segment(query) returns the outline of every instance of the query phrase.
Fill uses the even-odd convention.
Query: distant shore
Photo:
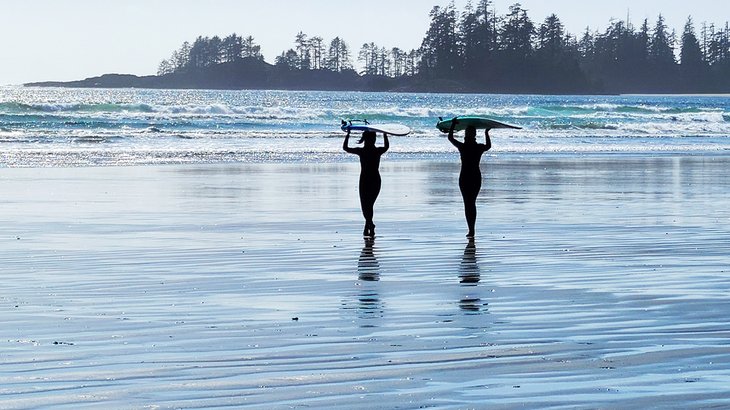
[[[427,80],[418,76],[410,77],[392,78],[387,76],[361,75],[352,70],[337,72],[326,70],[288,70],[259,61],[244,61],[216,65],[216,66],[161,75],[152,75],[142,76],[112,73],[73,81],[49,81],[25,83],[26,87],[108,88],[190,89],[253,90],[271,89],[276,90],[348,91],[431,92],[450,93],[486,92],[490,90],[477,89],[470,85],[456,80],[442,79]],[[515,93],[527,90],[495,89],[494,92]]]
[[[151,75],[141,76],[130,74],[111,73],[79,80],[65,81],[44,81],[24,83],[23,87],[99,88],[179,89],[218,90],[279,90],[302,91],[351,91],[374,92],[433,93],[523,94],[566,95],[638,95],[687,96],[691,95],[704,96],[728,96],[730,92],[691,92],[683,93],[674,91],[660,92],[627,92],[615,93],[588,89],[578,92],[542,92],[538,90],[502,88],[490,89],[475,88],[456,80],[435,80],[428,82],[414,78],[407,81],[400,81],[389,77],[377,76],[344,75],[340,73],[332,73],[323,71],[305,76],[308,80],[300,83],[292,79],[277,81],[266,79],[256,82],[245,76],[238,78],[209,78],[201,74],[172,74],[163,76]]]
[[[259,60],[245,59],[240,61],[215,65],[210,67],[185,70],[163,75],[152,75],[140,76],[129,74],[112,73],[73,81],[47,81],[24,83],[25,87],[109,88],[187,89],[254,90],[270,89],[275,90],[348,91],[393,92],[471,93],[532,94],[609,94],[598,88],[581,85],[553,88],[550,84],[538,85],[534,81],[523,84],[502,84],[495,80],[490,86],[486,86],[452,78],[431,78],[421,75],[394,77],[375,75],[362,75],[353,70],[336,72],[324,69],[316,70],[292,70],[269,64]]]

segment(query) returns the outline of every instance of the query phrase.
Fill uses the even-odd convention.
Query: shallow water
[[[616,157],[523,159],[499,156],[486,158],[476,240],[472,248],[463,237],[465,230],[457,184],[458,165],[445,161],[383,161],[383,190],[376,206],[377,237],[372,245],[362,240],[355,163],[202,165],[147,167],[5,169],[0,179],[2,236],[0,314],[2,318],[0,400],[3,408],[193,407],[272,408],[307,407],[385,408],[546,407],[724,407],[730,405],[729,292],[730,213],[725,205],[730,189],[727,157]]]

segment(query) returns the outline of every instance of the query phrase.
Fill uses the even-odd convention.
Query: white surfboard
[[[401,124],[395,123],[369,124],[366,120],[354,120],[344,121],[343,119],[341,126],[341,130],[347,132],[348,130],[353,131],[370,131],[389,134],[387,135],[402,136],[409,134],[411,130],[409,127]]]

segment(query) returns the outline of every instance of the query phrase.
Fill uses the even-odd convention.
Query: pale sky
[[[293,46],[296,32],[324,38],[326,45],[335,35],[345,40],[356,55],[363,43],[374,42],[379,46],[408,50],[419,47],[429,24],[429,12],[435,5],[446,6],[449,0],[173,0],[0,0],[0,85],[37,81],[81,79],[106,73],[155,74],[160,61],[167,57],[185,41],[193,41],[198,36],[228,35],[234,32],[243,36],[251,35],[261,47],[266,61],[273,63],[276,56]],[[703,21],[723,25],[730,17],[730,0],[522,0],[521,3],[536,26],[552,13],[557,14],[569,32],[578,36],[587,27],[603,32],[612,18],[624,20],[629,13],[632,23],[638,26],[647,17],[652,28],[660,12],[665,18],[668,26],[680,33],[688,16],[692,15],[697,31]],[[493,0],[498,15],[505,15],[515,0]],[[468,0],[455,0],[456,8],[461,11]]]

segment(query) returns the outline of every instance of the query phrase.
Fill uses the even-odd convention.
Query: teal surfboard
[[[393,123],[372,124],[365,120],[342,120],[341,125],[341,130],[347,132],[348,130],[353,131],[361,131],[359,132],[370,131],[377,132],[397,136],[403,136],[408,134],[412,131],[409,127],[401,124]]]
[[[521,129],[521,127],[511,125],[499,122],[485,117],[471,116],[459,116],[457,119],[457,124],[454,131],[461,131],[465,129],[469,126],[473,126],[477,129],[487,129],[500,128]],[[436,126],[439,130],[445,133],[448,133],[451,127],[452,119],[443,120],[440,116],[439,121]]]

